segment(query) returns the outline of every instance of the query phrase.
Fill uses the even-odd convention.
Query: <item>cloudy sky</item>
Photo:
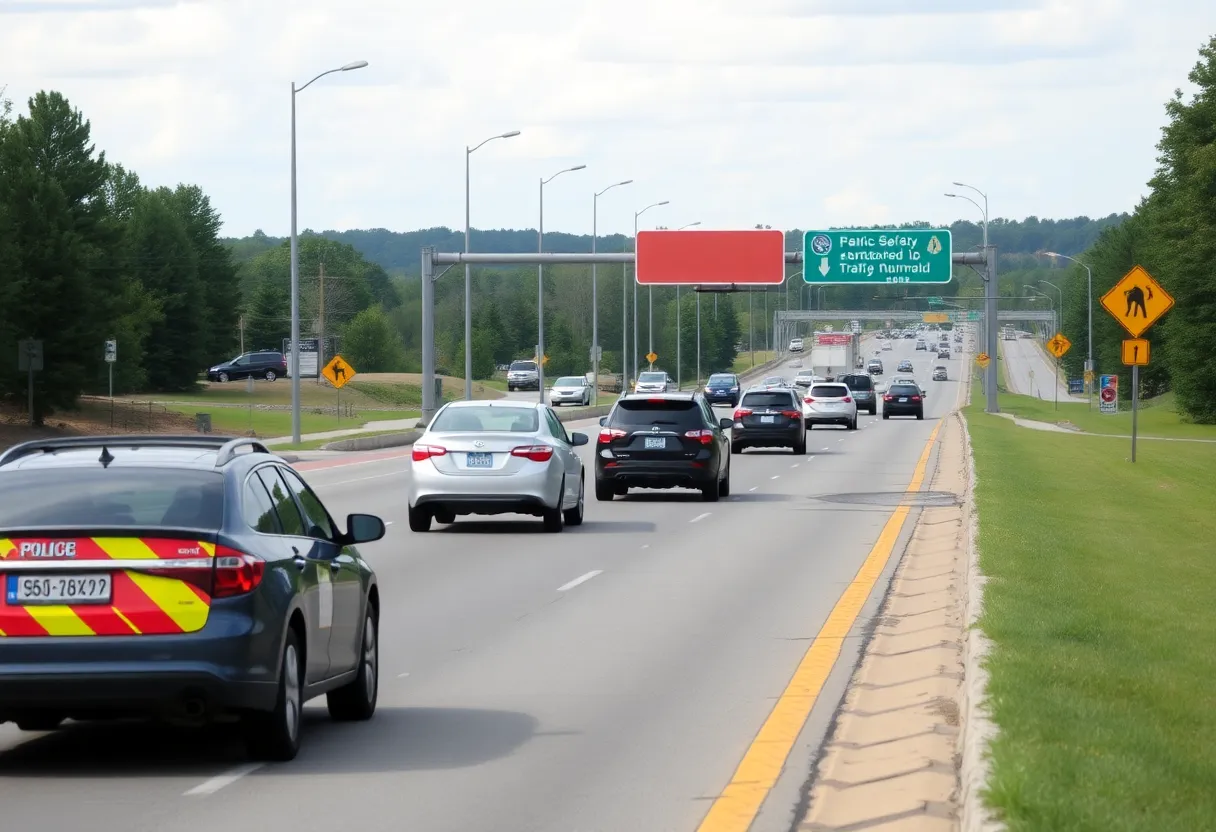
[[[1103,215],[1133,208],[1152,173],[1164,104],[1195,62],[1199,46],[1216,31],[1216,3],[1197,0],[704,0],[340,0],[0,0],[0,84],[19,107],[39,88],[60,89],[91,120],[98,145],[153,185],[197,182],[210,194],[232,235],[289,231],[290,85],[347,62],[367,60],[366,69],[327,76],[298,95],[300,226],[318,229],[464,227],[464,147],[504,131],[521,130],[519,137],[489,143],[472,155],[472,220],[474,227],[536,227],[539,180],[571,165],[588,165],[545,186],[545,228],[580,233],[592,230],[592,193],[626,178],[635,181],[600,198],[600,232],[631,231],[634,210],[665,199],[640,225],[800,228],[979,216],[970,204],[942,196],[959,180],[988,191],[992,217]]]

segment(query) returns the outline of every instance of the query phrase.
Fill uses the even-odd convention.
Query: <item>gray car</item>
[[[581,525],[584,512],[584,466],[574,449],[589,442],[585,433],[568,433],[551,408],[542,404],[511,401],[454,401],[444,405],[412,447],[412,473],[408,493],[408,519],[412,532],[428,532],[434,520],[448,525],[461,515],[495,515],[515,513],[542,517],[547,532],[560,532],[565,525]]]
[[[550,402],[553,407],[557,407],[563,404],[571,404],[589,406],[592,398],[592,388],[585,376],[568,376],[559,378],[554,382],[550,391]]]

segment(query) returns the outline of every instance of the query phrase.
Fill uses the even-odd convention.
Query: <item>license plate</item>
[[[899,402],[907,402],[909,398],[905,397],[900,397],[899,400]]]
[[[649,437],[644,438],[644,449],[665,449],[666,439],[662,437],[657,438]]]
[[[491,453],[468,453],[466,459],[466,468],[492,468],[493,456]]]
[[[771,424],[775,422],[775,417],[770,415],[765,416],[761,416],[761,424]]]
[[[8,575],[5,601],[9,605],[109,604],[112,596],[112,576],[104,573],[92,574],[78,574],[73,573],[48,576],[22,575]]]

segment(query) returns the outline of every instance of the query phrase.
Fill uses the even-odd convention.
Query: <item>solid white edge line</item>
[[[183,796],[203,796],[210,795],[263,767],[265,763],[249,763],[237,767],[223,774],[216,776],[185,792]]]
[[[564,592],[578,586],[587,581],[588,581],[602,573],[602,570],[593,570],[557,588],[557,592]]]
[[[707,512],[699,515],[695,517],[689,521],[690,524],[698,522],[711,516],[711,513]]]

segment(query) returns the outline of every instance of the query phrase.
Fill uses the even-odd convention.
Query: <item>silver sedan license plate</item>
[[[468,453],[466,460],[466,468],[492,468],[493,456],[491,453]]]
[[[661,437],[656,438],[650,437],[646,437],[644,441],[644,449],[664,449],[666,444],[665,438]]]
[[[108,573],[90,574],[68,574],[49,576],[21,575],[9,574],[6,588],[6,603],[11,606],[18,605],[60,605],[101,604],[110,603],[112,595],[112,578]]]

